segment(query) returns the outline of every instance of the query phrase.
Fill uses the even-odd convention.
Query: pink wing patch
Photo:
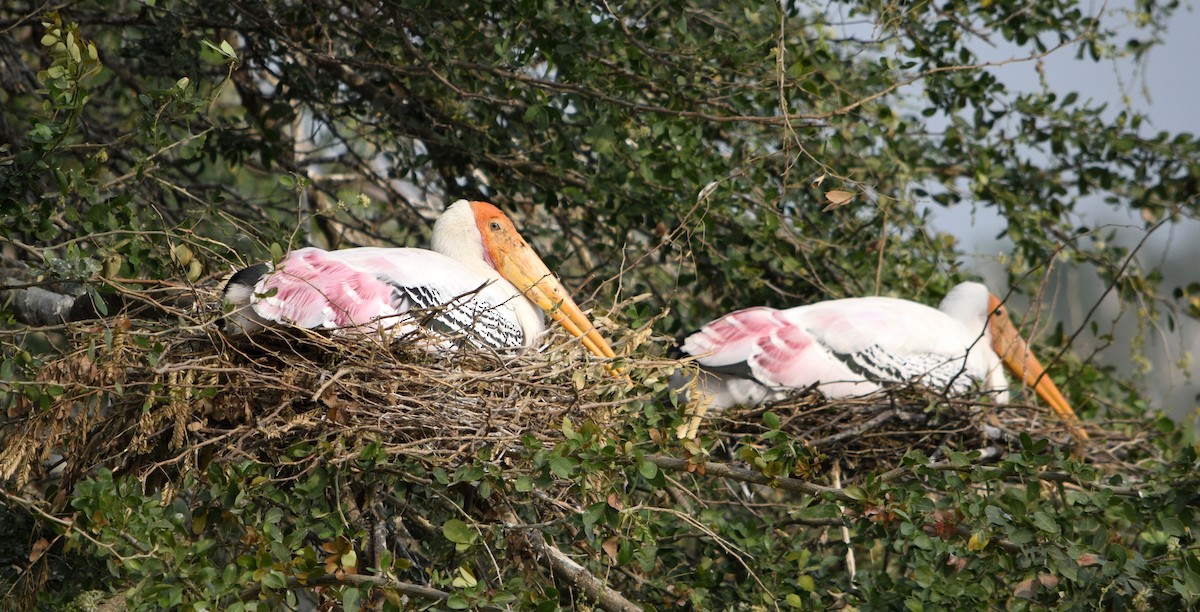
[[[338,328],[367,324],[378,318],[397,314],[391,303],[392,287],[372,274],[360,271],[344,263],[328,257],[325,250],[308,248],[294,251],[274,271],[263,278],[256,287],[256,293],[265,296],[256,301],[253,308],[263,318],[307,328]]]
[[[854,373],[823,344],[803,327],[790,320],[785,311],[759,307],[735,312],[713,321],[685,340],[682,350],[696,357],[701,365],[713,368],[746,363],[756,381],[770,388],[805,388],[818,383],[826,396],[837,397],[867,393],[878,388]],[[832,320],[841,318],[837,312],[830,312],[825,317]]]
[[[868,393],[876,387],[869,384],[864,389],[862,376],[855,374],[822,343],[803,328],[789,323],[775,330],[768,336],[758,339],[759,352],[751,357],[748,362],[756,379],[768,387],[801,389],[817,384],[827,397],[839,397]]]
[[[770,335],[773,331],[786,324],[779,316],[779,311],[765,307],[756,307],[733,312],[707,324],[698,331],[685,339],[682,349],[685,353],[697,357],[697,361],[702,365],[712,367],[726,366],[746,362],[759,351],[758,344],[759,340]]]

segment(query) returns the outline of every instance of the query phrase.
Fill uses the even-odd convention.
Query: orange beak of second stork
[[[990,326],[992,338],[993,348],[1008,369],[1028,386],[1032,387],[1039,397],[1049,405],[1064,423],[1075,440],[1081,443],[1087,440],[1088,436],[1076,414],[1044,369],[1016,328],[999,298],[993,295],[989,295]]]
[[[477,223],[483,235],[485,246],[497,271],[573,336],[579,339],[586,348],[598,357],[612,358],[616,355],[609,344],[599,333],[588,318],[570,296],[557,278],[518,232],[509,218],[492,205],[482,206],[478,203],[472,203],[475,210]]]

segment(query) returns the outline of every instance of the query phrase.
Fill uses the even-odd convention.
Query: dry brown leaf
[[[50,544],[45,538],[39,538],[33,545],[29,555],[30,564],[36,562],[45,552],[49,548]]]
[[[1081,567],[1086,567],[1098,564],[1100,561],[1097,555],[1090,553],[1082,553],[1077,559],[1077,564]]]
[[[607,502],[609,506],[618,511],[621,511],[623,508],[623,504],[619,498],[616,493],[610,493],[607,499]]]
[[[618,541],[618,537],[614,536],[609,538],[602,543],[602,549],[609,557],[612,563],[617,564]]]
[[[947,558],[946,565],[952,568],[956,573],[962,571],[968,564],[968,559],[952,554]]]
[[[1029,600],[1033,600],[1040,586],[1037,578],[1029,578],[1018,583],[1014,589],[1013,594],[1016,597]]]
[[[825,200],[829,204],[822,209],[823,212],[827,212],[843,206],[851,201],[855,195],[854,193],[840,190],[833,190],[825,193]]]

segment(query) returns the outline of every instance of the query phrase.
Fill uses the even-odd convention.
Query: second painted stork
[[[354,248],[331,251],[308,247],[291,252],[276,265],[261,263],[236,272],[225,286],[224,297],[235,308],[225,317],[225,326],[233,332],[252,332],[275,323],[313,329],[374,331],[383,329],[403,333],[425,327],[443,340],[437,344],[445,349],[463,345],[499,350],[533,347],[545,330],[543,310],[598,357],[613,358],[613,350],[504,213],[490,203],[460,200],[449,206],[433,227],[432,250],[409,248]]]
[[[685,339],[681,349],[701,366],[696,386],[700,396],[691,402],[692,420],[680,428],[680,437],[694,436],[700,418],[708,410],[776,401],[795,391],[815,387],[830,399],[864,396],[896,384],[919,383],[930,388],[959,393],[979,388],[1000,403],[1007,403],[1009,384],[1002,366],[1006,367],[1048,403],[1079,443],[1088,438],[1074,411],[1035,357],[1009,317],[1003,303],[982,284],[969,282],[954,286],[937,309],[916,302],[888,297],[867,297],[830,300],[784,310],[760,307],[736,311],[713,321]]]

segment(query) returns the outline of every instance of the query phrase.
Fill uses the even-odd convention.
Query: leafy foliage
[[[133,294],[162,319],[211,330],[212,313],[160,301],[165,289],[205,291],[233,267],[301,245],[422,244],[436,210],[457,197],[491,200],[511,213],[567,284],[595,294],[618,325],[677,334],[732,308],[875,293],[932,301],[961,276],[956,240],[924,226],[930,207],[970,206],[998,211],[1016,250],[1005,262],[1018,292],[1037,297],[1056,264],[1087,265],[1147,316],[1196,317],[1198,288],[1163,288],[1100,228],[1081,226],[1074,210],[1085,196],[1138,212],[1147,229],[1197,216],[1200,143],[1193,134],[1148,133],[1145,118],[1050,89],[1012,92],[995,76],[998,64],[1073,52],[1092,61],[1145,56],[1178,3],[1139,2],[1134,34],[1077,2],[820,3],[683,3],[430,2],[165,0],[126,6],[84,1],[44,15],[40,4],[19,0],[0,7],[0,236],[14,280],[89,295],[99,315]],[[388,439],[343,438],[340,430],[317,432],[284,451],[213,462],[171,437],[188,422],[162,411],[213,397],[216,388],[180,378],[126,389],[119,368],[89,373],[92,389],[44,376],[66,344],[58,330],[29,329],[6,317],[0,359],[0,440],[34,416],[75,407],[99,420],[107,399],[139,394],[148,435],[140,452],[197,455],[170,474],[83,466],[46,505],[6,487],[6,513],[42,521],[56,558],[96,556],[109,570],[102,582],[75,585],[123,594],[134,607],[268,608],[297,602],[296,583],[319,584],[349,608],[434,599],[454,608],[484,605],[550,609],[593,594],[527,562],[557,546],[632,600],[657,607],[829,606],[933,608],[1036,605],[1137,607],[1193,605],[1200,593],[1191,441],[1168,421],[1154,419],[1132,385],[1071,356],[1057,361],[1069,396],[1089,404],[1084,416],[1148,435],[1152,445],[1119,458],[1126,471],[1105,470],[1033,435],[990,463],[952,445],[913,449],[896,469],[852,475],[854,482],[814,496],[741,484],[735,476],[705,476],[703,465],[745,464],[764,478],[827,482],[831,463],[767,414],[755,416],[755,436],[711,435],[702,446],[666,440],[679,411],[661,398],[621,400],[619,428],[586,411],[562,422],[553,440],[533,439],[501,461],[486,453],[447,469],[417,455],[381,452]],[[173,360],[168,333],[126,335],[110,324],[87,339],[90,362],[154,369]],[[404,520],[408,547],[374,545],[376,522],[354,520],[350,502],[380,498]],[[634,365],[666,350],[630,337],[628,359]],[[1013,48],[1011,61],[982,62],[980,40]],[[662,378],[649,366],[635,375],[642,395],[662,391]],[[856,551],[857,578],[847,572],[846,548]],[[1065,346],[1075,330],[1059,330],[1050,343]],[[2,579],[39,585],[32,571]],[[685,458],[682,472],[660,458]]]

